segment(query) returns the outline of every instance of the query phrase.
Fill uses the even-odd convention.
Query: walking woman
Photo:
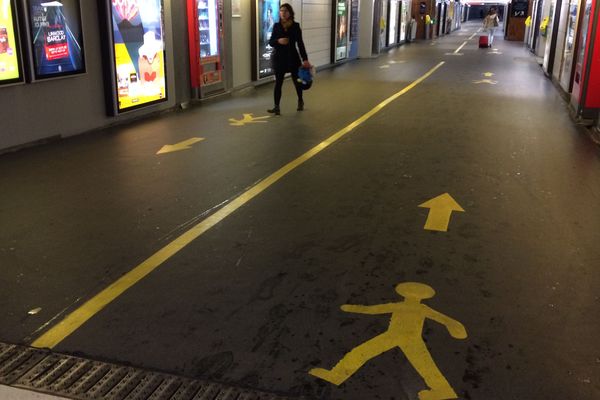
[[[491,7],[488,13],[484,19],[483,24],[484,29],[488,32],[488,47],[492,47],[495,32],[495,28],[499,26],[499,20],[496,9],[495,7]]]
[[[302,32],[299,23],[294,21],[294,12],[292,6],[284,2],[279,9],[279,22],[275,23],[269,43],[274,49],[273,65],[276,79],[274,91],[274,107],[266,111],[280,116],[280,102],[282,94],[282,88],[284,77],[287,72],[291,73],[293,83],[295,87],[298,98],[298,103],[297,110],[301,112],[304,108],[304,104],[301,85],[298,81],[298,70],[301,65],[308,69],[310,65],[302,37]]]

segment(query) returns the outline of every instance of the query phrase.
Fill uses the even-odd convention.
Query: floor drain
[[[226,385],[123,366],[54,353],[48,350],[36,349],[15,345],[0,343],[0,384],[22,388],[73,399],[90,400],[98,399],[109,400],[275,400],[300,399],[265,392],[239,388]]]

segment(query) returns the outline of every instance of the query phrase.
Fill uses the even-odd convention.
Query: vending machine
[[[191,81],[193,89],[197,91],[197,97],[202,98],[225,91],[224,56],[223,0],[187,0],[189,48]]]
[[[581,28],[579,31],[579,46],[577,54],[571,99],[571,105],[575,114],[576,118],[582,121],[591,123],[599,117],[600,109],[600,25],[600,9],[599,4],[600,0],[585,0],[582,10],[583,14],[581,21]]]

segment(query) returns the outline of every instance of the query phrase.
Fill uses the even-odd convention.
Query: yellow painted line
[[[441,62],[422,76],[400,91],[380,103],[371,110],[347,126],[343,128],[319,144],[286,165],[233,200],[221,209],[205,219],[164,247],[74,311],[32,343],[32,347],[45,348],[53,348],[87,321],[123,293],[149,274],[164,262],[201,235],[268,188],[284,176],[313,157],[379,112],[390,103],[409,91],[425,80],[445,63]]]
[[[467,41],[465,41],[461,46],[454,51],[455,54],[459,52],[467,43]]]

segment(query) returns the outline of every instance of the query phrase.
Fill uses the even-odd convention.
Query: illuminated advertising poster
[[[336,52],[335,61],[338,61],[347,58],[348,34],[348,9],[347,0],[338,0],[337,4],[336,17]]]
[[[257,14],[258,26],[258,77],[259,79],[267,77],[274,74],[271,63],[271,59],[274,50],[272,46],[269,45],[269,40],[271,36],[274,24],[279,21],[279,14],[280,0],[258,0]]]
[[[118,100],[117,112],[130,110],[142,106],[166,100],[166,71],[165,67],[163,19],[163,0],[112,0],[111,12],[114,53],[114,65],[116,76],[116,92]]]
[[[20,56],[16,34],[17,28],[14,4],[11,0],[0,0],[0,85],[20,82],[23,80]]]
[[[388,40],[387,44],[390,46],[396,43],[397,32],[398,10],[398,5],[396,0],[392,0],[390,3],[389,13],[388,36]]]
[[[85,68],[80,10],[80,0],[62,0],[58,1],[28,0],[29,34],[32,45],[34,74],[37,79],[76,74],[85,72]]]

